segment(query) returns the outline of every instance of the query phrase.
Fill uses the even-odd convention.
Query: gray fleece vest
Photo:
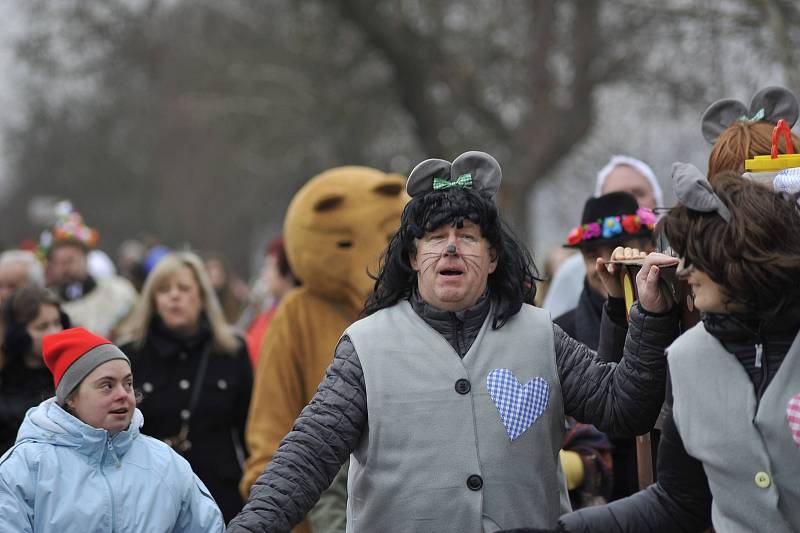
[[[800,531],[800,431],[793,436],[789,418],[790,402],[800,404],[800,335],[796,338],[779,369],[758,403],[753,385],[742,365],[700,323],[681,336],[667,351],[674,397],[673,415],[688,454],[703,463],[713,497],[712,518],[716,531],[733,532],[768,531],[772,533]]]
[[[565,431],[561,390],[555,363],[552,323],[547,312],[526,305],[499,330],[491,329],[491,311],[467,354],[461,359],[442,335],[436,332],[404,301],[352,324],[346,331],[361,361],[367,394],[368,426],[350,459],[347,532],[479,532],[526,526],[553,529],[561,512],[569,510],[558,455]]]

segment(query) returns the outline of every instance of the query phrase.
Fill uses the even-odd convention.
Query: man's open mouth
[[[446,269],[439,272],[440,275],[449,276],[458,276],[463,274],[463,271],[456,269]]]

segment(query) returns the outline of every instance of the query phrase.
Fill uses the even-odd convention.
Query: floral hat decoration
[[[567,237],[567,241],[563,246],[567,248],[585,248],[599,246],[616,246],[636,238],[651,238],[656,219],[656,215],[649,209],[640,208],[636,200],[631,194],[624,192],[613,192],[598,197],[594,197],[587,200],[583,211],[581,224],[570,231]]]
[[[790,90],[777,86],[771,86],[762,89],[753,96],[749,107],[736,99],[721,99],[711,104],[704,113],[701,120],[701,129],[704,137],[711,145],[715,144],[721,133],[736,122],[755,122],[764,121],[776,125],[782,118],[790,128],[796,123],[800,110],[796,96]]]
[[[412,171],[409,176],[406,187],[408,195],[414,197],[434,191],[441,191],[456,187],[474,190],[492,199],[499,189],[502,173],[499,163],[490,155],[484,152],[476,151],[469,151],[458,156],[452,163],[441,159],[428,159],[418,164]]]
[[[64,200],[55,205],[55,222],[52,228],[43,231],[40,236],[39,243],[40,254],[45,258],[56,244],[68,242],[78,244],[88,249],[94,248],[99,240],[99,235],[97,230],[86,225],[80,213],[74,209],[70,201]]]

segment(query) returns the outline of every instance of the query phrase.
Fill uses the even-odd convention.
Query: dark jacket
[[[366,389],[358,356],[350,340],[345,335],[336,347],[334,359],[314,398],[302,412],[265,471],[256,482],[244,511],[229,524],[228,532],[287,531],[304,517],[355,447],[367,425]],[[667,339],[673,338],[677,323],[675,316],[653,317],[637,310],[633,311],[633,321],[629,330],[625,358],[619,365],[597,360],[595,352],[566,335],[558,326],[553,325],[556,362],[561,382],[564,412],[576,418],[622,434],[638,434],[648,431],[655,421],[662,403],[666,370],[664,351]],[[470,310],[454,313],[437,310],[412,298],[412,307],[430,325],[446,338],[459,354],[475,340],[464,335],[472,321],[486,313]],[[476,306],[488,305],[479,301]]]
[[[21,361],[12,361],[0,371],[0,456],[14,444],[20,426],[28,409],[37,405],[44,400],[54,395],[53,376],[46,367],[35,369],[26,368]]]
[[[204,351],[209,349],[209,360],[197,406],[191,416],[188,438],[192,446],[184,455],[200,479],[205,483],[220,507],[227,523],[240,509],[243,503],[238,488],[245,452],[243,435],[252,387],[252,369],[244,342],[240,342],[238,350],[233,355],[212,347],[210,326],[203,318],[198,333],[188,338],[177,337],[156,317],[150,325],[143,347],[130,343],[120,347],[131,359],[136,388],[142,391],[143,398],[139,406],[147,422],[141,431],[160,440],[178,435],[181,425],[181,412],[188,408],[199,364]]]
[[[552,320],[558,325],[570,336],[592,348],[597,349],[600,337],[600,329],[603,307],[606,301],[605,296],[596,292],[590,287],[586,278],[584,278],[584,287],[579,298],[578,305],[573,309]]]
[[[585,277],[584,288],[576,308],[561,315],[554,320],[567,334],[599,352],[607,360],[618,362],[622,354],[622,346],[600,349],[598,345],[601,339],[600,328],[605,298],[591,289]],[[637,456],[635,438],[611,436],[613,447],[612,457],[613,463],[613,480],[610,501],[631,495],[639,489],[637,469]],[[624,299],[610,298],[607,305],[607,315],[618,328],[627,329]],[[619,336],[603,335],[604,342],[608,342]]]
[[[627,531],[684,532],[703,531],[711,525],[711,493],[702,463],[688,454],[670,412],[664,422],[658,454],[658,482],[637,494],[605,506],[581,510],[562,517],[560,525],[562,530],[572,532],[623,532]],[[783,361],[800,328],[800,313],[792,311],[769,322],[763,322],[746,317],[708,314],[703,316],[704,326],[741,364],[753,383],[757,398],[761,397]],[[762,344],[763,352],[760,365],[756,364],[756,344]],[[671,406],[671,396],[667,402]]]

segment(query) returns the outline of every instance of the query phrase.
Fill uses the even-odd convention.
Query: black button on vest
[[[463,395],[469,393],[471,389],[471,385],[469,381],[465,379],[458,379],[455,383],[455,388],[456,392]]]
[[[473,491],[477,491],[481,489],[483,484],[483,481],[480,475],[470,475],[467,479],[466,483],[468,488]]]

